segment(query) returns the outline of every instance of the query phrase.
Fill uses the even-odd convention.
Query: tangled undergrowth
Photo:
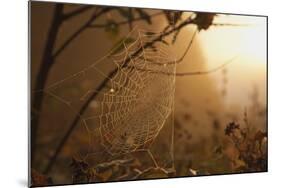
[[[267,132],[256,128],[248,122],[247,115],[245,115],[243,123],[239,123],[236,121],[232,121],[220,128],[219,122],[214,121],[215,127],[219,133],[221,129],[222,134],[216,138],[214,143],[209,142],[208,145],[213,145],[208,148],[216,148],[214,149],[207,149],[207,153],[205,157],[203,152],[196,153],[193,158],[189,158],[186,154],[185,162],[176,158],[175,165],[175,170],[144,164],[145,162],[132,155],[125,155],[119,158],[99,163],[93,166],[85,160],[78,158],[72,158],[72,162],[68,165],[72,175],[72,183],[76,184],[81,183],[103,182],[114,181],[163,178],[185,176],[192,176],[205,175],[220,174],[224,173],[229,174],[233,173],[262,172],[267,171]],[[53,180],[49,177],[32,170],[32,174],[34,185],[43,185],[50,184]],[[183,140],[186,144],[190,138],[190,133],[188,133],[189,137],[183,137]],[[192,147],[204,147],[204,144],[200,143],[199,145],[195,145]],[[191,147],[191,145],[187,145],[186,147]],[[197,149],[194,153],[198,152]],[[182,153],[177,155],[183,155]]]
[[[234,157],[230,158],[234,172],[248,172],[267,171],[267,133],[260,130],[254,131],[250,131],[249,127],[241,128],[239,124],[234,122],[230,122],[225,129],[225,134],[228,138],[231,143],[234,153]]]
[[[95,166],[96,167],[91,167],[86,161],[80,160],[73,158],[70,166],[72,167],[73,171],[73,175],[72,177],[73,183],[82,183],[99,182],[114,181],[131,180],[142,179],[159,178],[163,178],[172,177],[172,173],[162,168],[158,167],[150,167],[146,169],[142,170],[140,160],[132,158],[127,159],[115,160],[109,162],[101,163]]]
[[[230,122],[225,127],[224,132],[224,136],[221,141],[223,145],[217,147],[214,152],[214,159],[221,162],[221,163],[216,162],[216,164],[220,164],[224,163],[229,168],[225,173],[235,173],[252,172],[267,171],[267,133],[260,130],[251,129],[248,124],[244,127],[241,127],[237,122]],[[168,170],[158,167],[150,167],[143,169],[142,163],[136,158],[129,158],[113,160],[108,162],[101,163],[93,167],[92,167],[85,161],[73,158],[70,166],[73,168],[73,183],[82,183],[114,181],[145,179],[164,178],[180,176],[187,176],[206,175],[215,174],[217,173],[207,166],[206,169],[199,169],[193,168],[192,164],[186,165],[184,174],[176,171]]]

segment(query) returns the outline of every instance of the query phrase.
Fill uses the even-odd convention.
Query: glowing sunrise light
[[[247,59],[246,63],[265,63],[266,57],[266,17],[255,17],[235,15],[219,15],[215,18],[214,23],[237,24],[237,26],[215,26],[211,27],[208,31],[202,32],[199,34],[200,41],[203,46],[205,50],[206,57],[211,60],[211,63],[220,62],[224,59],[228,59],[234,56],[239,56],[239,59],[242,61]]]

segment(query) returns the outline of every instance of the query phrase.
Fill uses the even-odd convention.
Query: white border
[[[79,185],[74,187],[110,187],[114,188],[123,187],[161,187],[165,188],[178,187],[217,187],[229,187],[227,188],[249,187],[262,188],[270,186],[277,187],[281,184],[279,180],[280,176],[281,162],[280,136],[281,132],[280,104],[281,90],[280,84],[281,76],[280,47],[281,43],[280,38],[280,6],[276,0],[260,0],[258,1],[248,0],[168,0],[83,0],[61,0],[61,2],[70,2],[96,4],[115,5],[139,7],[205,11],[263,15],[269,15],[269,113],[269,173],[201,177],[197,178],[183,178],[164,180],[141,181],[87,185]],[[1,94],[0,98],[1,116],[0,146],[1,150],[0,187],[26,187],[27,179],[27,118],[28,110],[27,93],[28,81],[27,77],[28,73],[27,62],[27,9],[28,5],[26,0],[7,0],[1,2],[1,30],[0,38],[1,52],[1,71],[0,76]]]

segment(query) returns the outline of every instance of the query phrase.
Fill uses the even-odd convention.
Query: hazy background
[[[177,72],[207,71],[220,65],[232,58],[236,57],[234,61],[223,69],[210,74],[180,77],[176,77],[175,110],[175,146],[175,159],[178,165],[187,164],[193,161],[196,167],[202,165],[208,156],[204,156],[204,152],[214,150],[213,145],[209,146],[207,141],[214,137],[214,125],[224,127],[231,120],[241,121],[246,110],[253,125],[265,130],[265,117],[258,118],[255,114],[251,115],[253,107],[257,101],[262,110],[266,105],[266,21],[264,17],[255,17],[232,15],[219,15],[214,22],[223,23],[246,24],[242,26],[215,26],[198,34],[187,56],[177,68]],[[117,36],[107,33],[102,29],[87,29],[57,58],[56,63],[50,72],[46,86],[50,85],[69,76],[90,65],[108,52],[121,36],[125,36],[129,30],[128,25],[123,25]],[[75,115],[74,111],[67,106],[47,96],[44,100],[42,114],[40,122],[40,135],[39,146],[38,169],[43,168],[52,152]],[[47,4],[33,1],[32,5],[31,30],[31,81],[33,86],[40,64],[50,22],[52,18],[53,4]],[[53,91],[64,99],[72,101],[71,107],[78,110],[83,101],[77,99],[84,93],[76,87],[95,87],[104,77],[95,71],[90,71],[87,75],[77,81],[72,80],[63,84],[59,89]],[[88,147],[88,136],[81,125],[73,135],[64,150],[63,155],[58,162],[58,167],[51,174],[60,182],[68,181],[70,174],[65,169],[69,164],[68,157]],[[72,33],[76,29],[91,15],[87,12],[65,23],[61,29],[57,40],[56,47],[63,43]],[[180,57],[189,42],[196,26],[183,29],[172,49],[174,57]],[[161,29],[167,20],[160,16],[154,18],[152,26],[142,22],[137,22],[138,27],[145,29]],[[105,73],[112,68],[109,59],[97,66]],[[168,124],[159,136],[160,144],[170,133]],[[106,18],[100,18],[100,22],[109,17],[120,19],[117,15],[107,13]],[[71,11],[79,5],[68,5],[65,11]],[[86,111],[86,116],[92,113],[91,109]],[[155,154],[156,158],[162,154]],[[154,9],[148,12],[153,13]],[[190,13],[185,13],[187,17]],[[223,128],[219,129],[223,133]]]

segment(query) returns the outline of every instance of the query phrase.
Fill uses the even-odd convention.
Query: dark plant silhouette
[[[267,169],[267,133],[260,130],[254,131],[250,131],[249,127],[244,128],[240,128],[240,125],[234,122],[232,122],[227,125],[225,129],[225,133],[230,139],[233,144],[234,148],[238,151],[238,158],[232,161],[233,162],[234,170],[240,172],[247,172],[266,171]]]

